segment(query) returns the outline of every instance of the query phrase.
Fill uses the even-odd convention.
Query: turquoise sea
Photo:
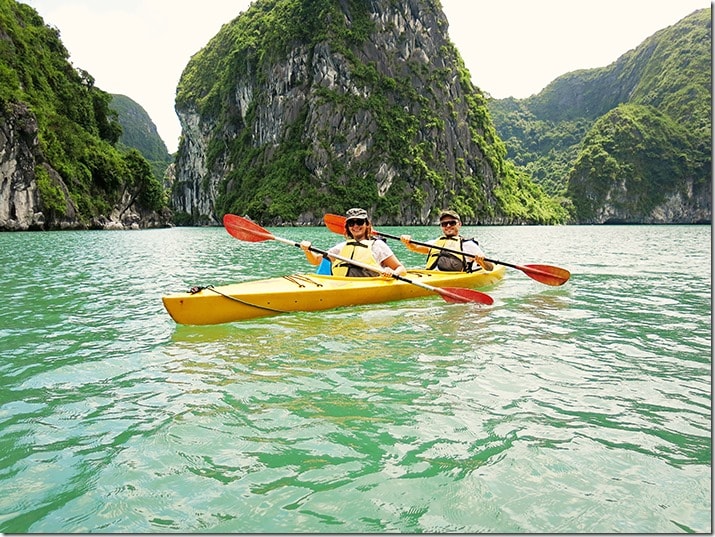
[[[246,322],[202,327],[177,326],[162,307],[161,295],[199,285],[215,285],[313,270],[299,250],[278,242],[241,243],[221,228],[177,228],[160,230],[0,233],[0,263],[4,293],[0,321],[0,532],[9,533],[267,533],[459,532],[464,533],[712,533],[712,279],[710,226],[464,227],[466,235],[476,235],[489,257],[516,264],[545,263],[571,270],[571,280],[561,288],[542,285],[515,269],[487,292],[496,300],[492,306],[447,303],[438,296],[385,304],[279,316]],[[324,228],[268,228],[276,235],[326,248],[340,239]],[[418,241],[433,238],[437,228],[385,228],[388,233],[410,232]],[[407,266],[420,267],[423,258],[389,242]]]

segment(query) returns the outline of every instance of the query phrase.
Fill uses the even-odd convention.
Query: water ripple
[[[475,533],[642,533],[709,532],[711,528],[711,319],[709,227],[562,227],[550,228],[488,228],[475,230],[482,243],[505,260],[522,261],[523,252],[538,252],[539,261],[567,266],[574,273],[568,285],[550,289],[511,269],[506,279],[488,291],[496,300],[492,308],[444,303],[439,297],[208,327],[177,327],[162,309],[160,298],[164,292],[307,269],[303,258],[281,244],[241,244],[220,229],[179,229],[138,232],[79,232],[0,235],[0,257],[13,298],[0,314],[2,395],[0,399],[0,484],[0,532],[192,533],[323,533]],[[276,231],[296,241],[309,236],[325,248],[335,240],[326,230],[287,228]],[[427,240],[433,229],[409,230]]]

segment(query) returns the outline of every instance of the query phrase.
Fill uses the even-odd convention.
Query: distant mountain
[[[167,167],[173,160],[148,113],[142,106],[127,96],[116,94],[112,94],[111,108],[118,112],[118,121],[122,128],[122,133],[119,139],[119,144],[126,147],[137,149],[152,165],[155,170],[158,179],[162,179]]]
[[[507,145],[507,156],[528,172],[549,194],[560,196],[576,223],[681,223],[710,222],[712,213],[712,89],[711,9],[703,9],[656,33],[635,49],[627,52],[607,67],[570,72],[556,79],[537,95],[524,99],[489,100],[488,105],[498,132]]]

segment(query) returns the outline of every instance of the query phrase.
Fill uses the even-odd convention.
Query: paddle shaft
[[[268,240],[273,240],[298,247],[302,246],[298,242],[276,236],[249,219],[228,213],[224,215],[223,220],[224,226],[228,233],[237,239],[249,242],[260,242]],[[438,294],[447,301],[460,303],[475,302],[489,305],[493,303],[493,297],[472,289],[456,287],[450,288],[439,288],[411,280],[393,273],[391,277],[398,280],[417,286]],[[331,255],[325,251],[309,246],[309,250],[325,257],[329,256],[376,273],[383,273],[382,268],[367,264],[338,255]]]
[[[450,248],[413,240],[411,238],[410,242],[418,245],[442,250],[447,252],[472,258],[473,259],[475,255],[458,250],[450,249]],[[524,270],[524,267],[506,262],[491,259],[485,257],[484,260],[492,263],[501,265],[520,270]],[[400,237],[379,231],[373,230],[373,234],[389,238],[400,240]],[[553,274],[530,267],[529,266],[528,271],[537,274],[541,274],[545,276],[553,276]]]
[[[470,258],[474,259],[474,255],[458,250],[414,240],[410,240],[411,243],[418,245],[441,250],[459,255],[463,255]],[[394,239],[401,240],[399,236],[393,235],[379,231],[373,229],[371,234]],[[485,257],[484,260],[493,263],[513,268],[522,269],[519,266],[491,259]],[[339,218],[345,218],[335,215],[329,215],[334,216],[336,225]],[[337,228],[333,231],[337,232]],[[549,275],[551,274],[543,273]]]
[[[513,268],[521,271],[526,275],[535,280],[547,285],[556,286],[563,285],[570,277],[570,272],[565,269],[548,265],[537,264],[521,265],[512,264],[487,258],[483,258],[488,262]],[[327,227],[332,231],[339,234],[344,232],[345,224],[347,219],[343,216],[331,214],[324,215],[324,221]],[[414,244],[430,248],[438,249],[470,258],[474,258],[473,254],[428,243],[416,241],[410,241]],[[400,237],[381,232],[376,230],[372,230],[372,234],[376,236],[381,236],[389,238],[400,239]]]
[[[333,257],[339,260],[379,274],[383,272],[380,267],[371,265],[336,254],[330,254],[326,251],[316,248],[311,245],[308,249],[313,252],[325,256]],[[459,300],[463,302],[463,298],[449,291],[409,279],[397,274],[391,274],[392,278],[423,288],[427,290]],[[284,238],[273,236],[274,240],[301,248],[300,243]]]
[[[459,255],[463,255],[470,258],[474,259],[474,255],[463,251],[418,241],[410,239],[410,242],[417,245],[441,250]],[[400,240],[400,237],[379,231],[373,230],[373,234],[389,238]],[[489,262],[513,267],[513,265],[509,265],[508,263],[504,263],[486,258],[483,259]]]

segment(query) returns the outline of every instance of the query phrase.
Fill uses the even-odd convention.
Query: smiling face
[[[447,237],[454,237],[459,235],[459,231],[461,227],[461,222],[457,219],[453,217],[449,216],[445,216],[440,220],[440,224],[443,235]]]
[[[361,218],[349,218],[346,222],[346,229],[349,236],[356,240],[362,240],[366,238],[368,227],[367,225],[368,223],[367,219]]]

